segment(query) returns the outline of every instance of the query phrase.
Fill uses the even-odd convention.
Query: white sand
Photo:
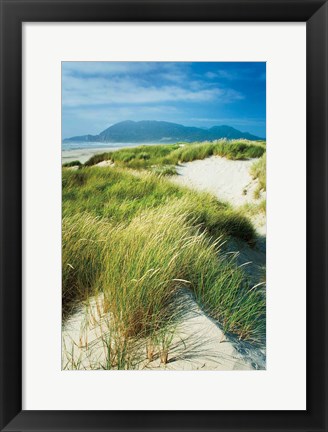
[[[230,160],[216,156],[212,156],[203,160],[196,160],[192,162],[185,163],[177,167],[178,176],[172,179],[177,183],[199,190],[211,192],[220,200],[227,201],[235,205],[241,205],[250,202],[254,202],[253,192],[256,188],[257,182],[253,180],[249,172],[251,166],[255,160],[239,161]]]
[[[216,196],[220,201],[226,201],[235,206],[241,206],[247,203],[259,203],[262,199],[266,197],[266,193],[262,192],[259,199],[254,199],[254,192],[257,186],[257,180],[253,180],[249,172],[251,165],[257,160],[238,161],[230,160],[217,156],[213,156],[202,160],[198,160],[183,164],[177,167],[178,176],[172,176],[172,182],[197,190],[209,192]],[[266,235],[266,224],[265,215],[259,214],[253,218],[253,222],[256,227],[259,234]]]
[[[103,296],[90,298],[90,301],[83,303],[77,312],[72,315],[64,325],[62,331],[62,369],[76,369],[80,370],[101,369],[105,364],[107,354],[107,350],[105,342],[107,333],[110,326],[109,315],[104,312]]]
[[[101,167],[113,167],[116,165],[110,160],[106,160],[102,161],[96,164],[96,166]]]
[[[259,349],[255,349],[249,344],[227,337],[216,323],[206,316],[192,298],[188,290],[182,290],[178,297],[179,307],[184,307],[185,315],[176,329],[175,335],[169,347],[168,362],[165,366],[159,360],[159,348],[155,346],[153,361],[147,360],[145,340],[140,342],[137,351],[138,364],[134,368],[141,370],[249,370],[265,368],[265,354]],[[109,314],[104,312],[103,303],[103,296],[93,298],[77,312],[65,323],[62,334],[62,369],[79,369],[85,370],[106,368],[108,356],[108,347],[107,342],[109,338],[110,319]]]

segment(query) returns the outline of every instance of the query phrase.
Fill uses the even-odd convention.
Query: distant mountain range
[[[125,143],[173,143],[183,141],[189,142],[198,141],[210,141],[223,138],[232,139],[238,139],[261,140],[261,138],[246,132],[242,132],[232,127],[224,125],[220,126],[214,126],[208,129],[193,127],[189,127],[174,123],[161,121],[124,121],[115,124],[106,129],[98,135],[91,135],[75,136],[64,140],[64,142],[92,142]]]

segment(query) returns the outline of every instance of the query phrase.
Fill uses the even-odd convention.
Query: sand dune
[[[215,195],[218,199],[227,201],[234,205],[240,205],[254,201],[253,194],[256,187],[256,181],[253,180],[249,172],[251,166],[255,160],[240,161],[230,160],[217,156],[213,156],[202,160],[196,160],[192,162],[184,163],[177,167],[178,176],[173,178],[174,182],[199,190],[210,192]]]
[[[176,302],[186,310],[177,326],[174,337],[170,345],[167,365],[162,365],[156,349],[152,361],[146,360],[146,341],[139,341],[136,348],[139,360],[135,368],[141,370],[242,370],[265,369],[266,360],[264,348],[256,348],[250,344],[238,340],[232,336],[224,334],[219,324],[208,317],[195,301],[189,291],[185,289],[180,292]],[[104,310],[102,295],[91,299],[69,318],[63,327],[62,338],[62,364],[64,369],[99,369],[106,368],[108,353],[108,344],[110,329],[110,314]],[[257,184],[249,174],[250,165],[255,161],[231,161],[218,157],[212,157],[207,159],[186,163],[178,167],[179,176],[172,177],[173,182],[196,189],[210,192],[221,200],[225,200],[236,206],[255,201],[253,194]],[[261,234],[257,245],[252,248],[240,241],[231,241],[226,246],[226,252],[235,254],[238,264],[243,266],[255,285],[264,278],[265,270],[265,215],[257,220],[257,229]],[[102,163],[98,166],[105,166],[109,163]]]
[[[266,193],[262,192],[259,199],[254,199],[254,192],[257,186],[257,181],[252,178],[249,171],[251,166],[255,160],[238,161],[230,160],[217,156],[213,156],[202,160],[197,160],[179,165],[177,168],[178,176],[173,176],[172,181],[178,184],[202,191],[210,192],[220,200],[228,202],[236,207],[241,206],[247,203],[259,203],[261,199],[266,198]],[[264,215],[259,214],[252,220],[260,235],[266,235],[266,221]]]
[[[261,350],[253,347],[249,344],[235,339],[231,336],[225,335],[221,328],[202,311],[193,299],[191,294],[187,289],[181,291],[177,297],[177,307],[183,307],[184,313],[174,332],[174,336],[168,350],[168,361],[165,365],[160,362],[159,350],[155,347],[152,361],[147,360],[146,350],[147,342],[142,340],[137,342],[135,355],[136,361],[134,368],[140,370],[249,370],[265,368],[265,355]],[[89,370],[106,368],[108,364],[108,347],[110,335],[110,314],[104,311],[102,295],[91,299],[86,303],[65,323],[62,334],[62,361],[63,369],[72,369]]]
[[[254,160],[239,161],[226,159],[218,156],[213,156],[202,160],[197,160],[179,165],[177,168],[178,176],[173,178],[175,182],[195,189],[210,192],[215,195],[218,199],[227,201],[234,205],[241,205],[250,202],[254,202],[254,198],[253,194],[258,182],[254,181],[249,172],[251,166],[254,162]]]

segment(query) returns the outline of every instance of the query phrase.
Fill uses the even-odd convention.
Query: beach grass
[[[159,176],[170,176],[175,175],[177,174],[177,170],[175,165],[153,165],[150,171]]]
[[[144,145],[132,148],[124,148],[116,151],[103,153],[92,156],[84,165],[89,166],[95,165],[101,161],[110,160],[118,166],[134,169],[155,169],[162,166],[174,166],[180,163],[203,159],[215,155],[227,158],[233,160],[244,160],[261,157],[265,151],[265,145],[256,141],[238,140],[218,140],[213,142],[191,143],[183,143],[159,145]],[[173,169],[170,175],[174,174]]]
[[[63,303],[64,311],[69,312],[75,302],[100,292],[104,294],[107,306],[117,333],[125,340],[132,338],[156,338],[159,332],[172,327],[172,323],[180,318],[174,314],[174,301],[177,291],[183,287],[191,291],[200,305],[214,318],[220,320],[225,331],[232,332],[245,339],[259,341],[263,338],[265,326],[265,297],[261,287],[252,287],[243,272],[232,259],[220,253],[220,244],[225,236],[215,241],[197,225],[197,220],[192,219],[179,200],[157,208],[149,209],[134,217],[129,224],[113,225],[106,219],[84,214],[63,217]]]
[[[266,153],[265,153],[251,166],[250,173],[254,179],[258,180],[258,184],[256,189],[254,192],[254,196],[255,198],[259,198],[261,193],[261,191],[266,191]]]
[[[76,167],[74,166],[81,167],[82,165],[82,163],[80,161],[76,160],[73,161],[64,163],[62,166],[65,168],[72,167]]]
[[[86,212],[98,217],[104,217],[113,224],[128,223],[136,216],[141,214],[144,210],[159,207],[175,200],[179,200],[182,209],[205,230],[212,236],[218,237],[223,234],[241,239],[251,244],[255,241],[256,236],[254,228],[249,220],[231,207],[228,203],[220,202],[210,194],[203,192],[198,192],[176,185],[162,177],[152,173],[145,172],[139,173],[132,173],[122,169],[106,167],[91,167],[76,171],[63,170],[62,180],[63,184],[62,190],[63,196],[63,216],[70,216]]]
[[[252,217],[261,214],[266,214],[266,199],[264,198],[259,201],[260,202],[252,203],[246,203],[242,206],[238,208],[241,212],[243,214],[247,217]]]
[[[105,369],[131,369],[139,360],[138,341],[146,341],[147,346],[161,345],[161,356],[164,360],[176,327],[185,312],[175,302],[180,289],[188,290],[203,310],[212,318],[219,321],[225,332],[230,332],[245,340],[261,343],[265,340],[265,293],[263,285],[253,286],[244,270],[236,264],[235,258],[224,253],[221,245],[233,237],[253,245],[256,241],[256,233],[248,216],[265,207],[265,201],[259,203],[258,208],[236,209],[229,204],[218,200],[209,193],[195,191],[175,184],[166,177],[175,173],[177,163],[217,154],[232,159],[261,156],[265,163],[265,145],[255,145],[242,142],[226,149],[226,142],[188,145],[143,146],[95,156],[79,170],[62,169],[62,300],[64,321],[78,308],[82,301],[102,295],[106,309],[110,315],[109,339],[105,340],[108,351]],[[115,167],[91,166],[103,160],[114,161]],[[264,168],[259,164],[255,175],[261,176]]]

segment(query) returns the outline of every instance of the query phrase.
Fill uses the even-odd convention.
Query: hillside
[[[173,143],[181,141],[191,142],[198,141],[210,141],[223,138],[232,139],[237,139],[260,140],[261,138],[247,132],[243,132],[229,126],[214,126],[209,129],[205,129],[194,127],[189,127],[174,123],[159,121],[124,121],[115,124],[104,130],[98,135],[89,135],[77,136],[65,139],[64,142],[97,142],[120,143]]]

